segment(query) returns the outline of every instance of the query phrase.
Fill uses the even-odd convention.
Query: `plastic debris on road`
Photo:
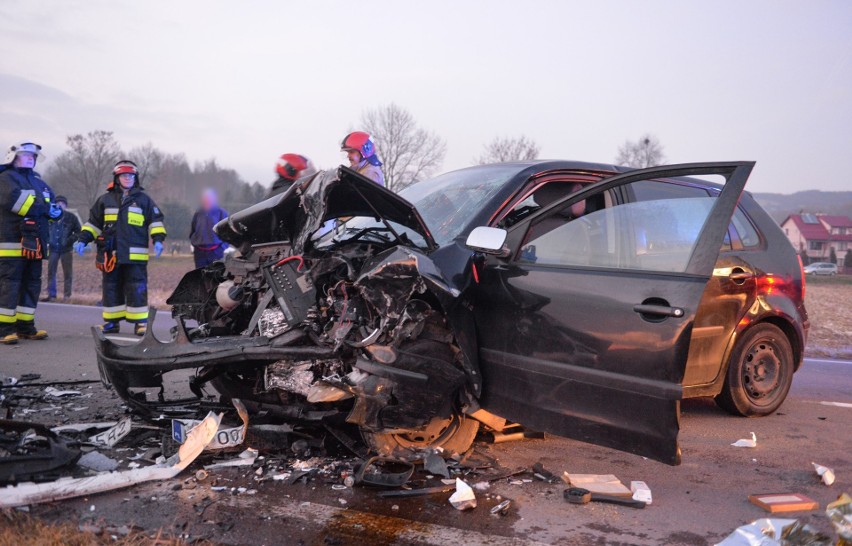
[[[111,458],[96,451],[92,451],[82,455],[78,461],[78,465],[100,472],[116,470],[119,466],[119,461]]]
[[[187,440],[179,449],[177,454],[172,457],[163,465],[153,466],[118,472],[107,472],[84,478],[62,478],[53,482],[41,483],[24,483],[0,489],[0,508],[14,507],[79,497],[123,488],[144,482],[169,479],[176,476],[197,458],[214,436],[220,424],[221,416],[210,412],[201,424],[191,431]]]
[[[835,475],[833,470],[829,468],[814,462],[812,462],[815,471],[821,479],[825,485],[830,486],[835,482]]]
[[[839,542],[840,545],[848,544],[852,544],[852,498],[844,492],[837,500],[827,505],[826,514],[838,535],[844,542]]]
[[[633,492],[632,499],[643,502],[649,505],[652,504],[652,494],[650,489],[646,483],[642,481],[630,481],[630,490]]]
[[[203,466],[205,470],[207,470],[230,467],[252,466],[258,457],[258,451],[255,449],[249,448],[244,451],[236,458],[231,459]]]
[[[800,524],[797,519],[789,519],[763,518],[738,528],[715,546],[831,546],[832,542],[830,538],[818,532],[809,526]]]
[[[477,506],[477,501],[473,489],[465,482],[457,477],[456,482],[456,491],[450,496],[449,501],[455,509],[462,511],[472,509]]]
[[[81,395],[81,391],[67,390],[60,390],[53,387],[48,387],[44,390],[44,394],[50,397],[57,398],[61,398]]]
[[[562,478],[566,483],[573,487],[582,488],[588,490],[593,493],[625,497],[632,497],[633,493],[614,475],[580,474],[572,474],[564,471]]]
[[[757,446],[757,438],[755,433],[751,431],[751,439],[740,439],[730,445],[735,447],[754,448]]]

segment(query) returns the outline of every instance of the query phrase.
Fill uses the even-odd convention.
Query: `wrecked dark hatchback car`
[[[216,226],[217,233],[239,251],[220,262],[187,274],[169,299],[177,325],[171,342],[155,340],[152,327],[139,345],[119,346],[95,331],[101,378],[135,409],[159,412],[187,405],[187,400],[165,401],[162,375],[175,370],[197,368],[190,386],[200,400],[209,384],[225,399],[240,398],[252,409],[291,419],[322,419],[336,413],[358,428],[369,447],[385,456],[412,457],[425,447],[443,447],[446,453],[461,452],[470,447],[481,423],[499,431],[507,419],[541,430],[678,464],[679,401],[685,396],[721,395],[735,374],[737,392],[726,403],[734,412],[758,414],[783,402],[794,366],[799,364],[807,324],[801,300],[784,306],[771,298],[801,290],[801,272],[719,256],[721,247],[732,244],[730,227],[762,213],[758,208],[742,219],[735,215],[752,162],[693,164],[629,171],[610,166],[558,161],[488,165],[449,173],[394,194],[344,167],[302,179],[282,194],[237,213]],[[748,323],[773,325],[784,319],[783,340],[764,341],[763,349],[744,356],[745,370],[730,374],[725,363]],[[773,271],[776,293],[755,297],[720,295],[719,275],[739,287],[752,286],[765,271]],[[797,259],[792,248],[773,248],[781,262]],[[724,177],[724,186],[686,177],[706,175]],[[763,240],[777,245],[777,234],[762,226]],[[741,381],[761,382],[763,392]],[[145,389],[160,388],[156,401]]]

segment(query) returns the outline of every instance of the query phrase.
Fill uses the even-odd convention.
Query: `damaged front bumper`
[[[167,402],[164,397],[163,374],[176,370],[200,368],[214,369],[254,362],[269,363],[284,359],[301,360],[333,358],[334,349],[310,345],[298,344],[306,338],[301,330],[292,330],[272,339],[262,336],[249,337],[237,335],[191,340],[182,321],[178,320],[174,339],[167,342],[159,341],[152,333],[157,311],[151,308],[148,331],[139,343],[131,345],[120,345],[107,338],[98,327],[92,328],[100,377],[105,386],[113,388],[121,398],[133,407],[149,412],[169,406],[182,405],[199,401],[200,392],[195,392],[196,398]],[[143,396],[129,389],[160,388],[158,402],[147,401]]]

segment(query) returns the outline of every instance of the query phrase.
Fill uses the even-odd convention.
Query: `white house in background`
[[[804,213],[788,216],[780,226],[797,251],[805,250],[811,262],[818,261],[828,261],[830,254],[830,248],[834,248],[839,267],[844,267],[844,259],[848,249],[852,248],[852,218],[845,216]],[[852,267],[852,263],[845,265]]]

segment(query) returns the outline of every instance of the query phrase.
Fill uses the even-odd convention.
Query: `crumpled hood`
[[[313,176],[298,180],[284,193],[270,198],[232,215],[215,226],[214,230],[222,240],[237,247],[276,241],[290,241],[294,253],[301,253],[311,235],[329,219],[351,216],[378,217],[404,226],[420,234],[431,248],[438,247],[427,227],[413,205],[398,195],[346,167],[342,166],[335,170],[321,171]]]

